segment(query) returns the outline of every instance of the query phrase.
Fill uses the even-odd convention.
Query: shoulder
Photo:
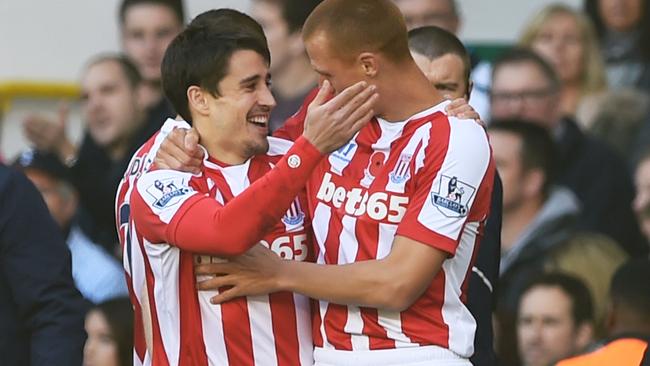
[[[144,173],[137,181],[136,186],[136,192],[147,204],[162,208],[181,197],[189,194],[195,191],[190,184],[194,176],[190,173],[186,173],[172,170],[157,170]]]

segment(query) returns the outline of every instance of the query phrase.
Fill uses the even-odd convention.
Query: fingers
[[[186,144],[191,145],[198,142],[194,136],[186,137],[189,134],[187,129],[176,128],[166,137],[156,155],[155,160],[160,168],[166,167],[172,169],[195,174],[200,173],[200,169],[202,162],[202,151],[200,158],[193,154],[189,154],[186,150]]]
[[[234,288],[223,291],[222,291],[217,295],[213,296],[210,301],[213,304],[220,304],[241,296],[238,292],[237,288]]]
[[[369,111],[373,110],[374,106],[378,99],[378,94],[373,92],[369,92],[368,97],[358,106],[353,109],[350,114],[346,120],[346,124],[352,125],[360,119],[365,118]],[[364,121],[364,122],[370,119],[372,116],[371,117]]]
[[[365,81],[361,81],[345,89],[329,101],[327,103],[330,108],[334,111],[339,109],[350,101],[367,87],[367,83]]]
[[[209,275],[226,274],[232,272],[232,264],[229,262],[222,262],[220,263],[208,263],[196,265],[194,268],[195,275]]]
[[[203,151],[199,149],[198,144],[199,146],[199,141],[200,137],[197,130],[193,128],[186,132],[184,139],[184,146],[188,153],[196,158],[198,152],[198,157],[203,158]]]
[[[362,91],[356,95],[347,103],[340,108],[340,112],[343,116],[342,118],[344,119],[355,113],[360,108],[369,100],[374,96],[378,94],[376,92],[376,88],[374,85],[370,85]],[[361,112],[360,115],[364,115],[367,111],[367,109]]]
[[[457,98],[447,105],[446,110],[448,115],[462,119],[480,119],[479,115],[468,103],[464,98]]]
[[[196,289],[204,291],[213,290],[215,291],[223,287],[232,285],[232,281],[229,281],[228,276],[215,276],[215,277],[201,281],[196,282]]]
[[[317,106],[321,105],[325,103],[332,92],[331,83],[330,85],[329,81],[325,80],[319,90],[319,91],[314,99],[310,104],[310,106],[313,105]]]

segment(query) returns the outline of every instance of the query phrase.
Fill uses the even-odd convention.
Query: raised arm
[[[375,89],[360,82],[328,101],[330,85],[326,83],[310,105],[304,133],[271,171],[225,205],[221,204],[213,198],[197,194],[190,182],[191,174],[161,170],[148,172],[139,179],[136,190],[132,196],[133,214],[137,226],[151,242],[170,243],[181,248],[208,254],[229,256],[241,254],[261,239],[266,233],[284,214],[293,200],[304,187],[313,169],[319,162],[323,153],[332,151],[344,144],[364,125],[369,121],[373,113],[372,108],[376,99]]]

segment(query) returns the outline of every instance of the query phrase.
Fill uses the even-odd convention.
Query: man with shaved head
[[[468,358],[472,355],[475,321],[465,305],[465,291],[474,256],[487,219],[495,170],[485,132],[478,124],[448,116],[445,110],[447,103],[418,68],[409,53],[406,26],[398,8],[389,0],[325,0],[310,15],[303,28],[303,40],[312,65],[323,83],[331,84],[336,94],[361,80],[374,85],[379,96],[373,109],[375,117],[345,145],[325,158],[314,171],[307,185],[308,204],[314,232],[316,263],[284,261],[267,249],[259,247],[230,262],[201,265],[194,270],[199,274],[225,274],[199,284],[200,288],[232,286],[212,299],[219,303],[244,295],[256,295],[279,291],[291,291],[321,300],[315,303],[313,325],[315,365],[470,365]],[[292,121],[300,121],[309,108],[303,107]],[[291,128],[295,123],[289,121],[284,128]]]

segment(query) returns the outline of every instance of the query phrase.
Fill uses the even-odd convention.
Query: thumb
[[[57,120],[60,126],[65,127],[67,124],[69,113],[69,106],[68,102],[64,101],[63,101],[59,103],[58,112],[58,118]]]
[[[310,105],[314,105],[318,106],[324,104],[327,100],[327,99],[332,92],[331,83],[327,80],[325,80],[321,86],[319,90],[319,91],[314,99],[310,104]]]

